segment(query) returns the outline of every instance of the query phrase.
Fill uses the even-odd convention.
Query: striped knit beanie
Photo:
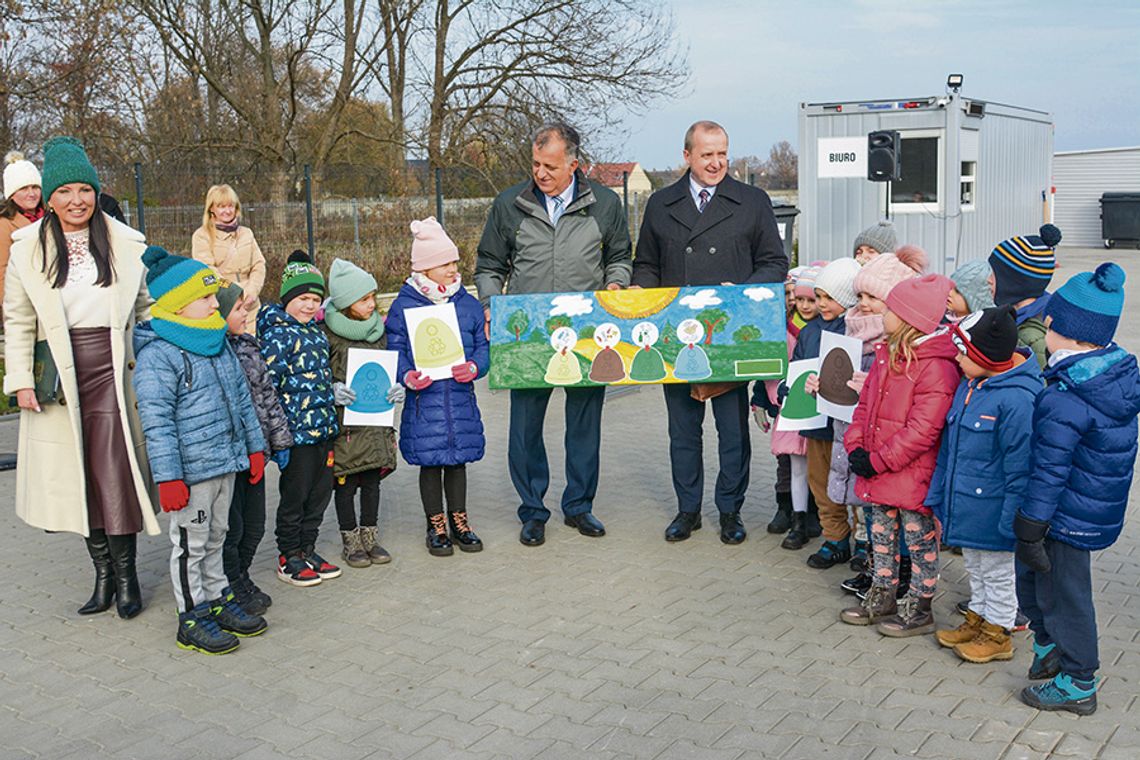
[[[311,293],[324,298],[326,289],[324,277],[306,253],[301,250],[295,250],[288,258],[282,274],[282,282],[279,293],[283,307],[298,296]]]
[[[821,271],[821,267],[812,265],[802,267],[795,280],[795,286],[793,292],[796,297],[804,297],[815,298],[815,281]]]
[[[1094,272],[1081,272],[1072,277],[1050,297],[1044,313],[1044,317],[1052,317],[1049,328],[1064,337],[1099,346],[1105,346],[1111,343],[1123,309],[1125,273],[1121,267],[1110,261],[1098,266]]]
[[[176,313],[186,306],[202,297],[217,293],[220,281],[214,271],[200,261],[171,254],[160,246],[150,245],[144,252],[142,259],[147,268],[146,282],[149,293],[159,307],[170,313]]]
[[[998,305],[1015,304],[1023,300],[1039,298],[1044,294],[1049,284],[1056,266],[1054,249],[1061,239],[1061,230],[1050,224],[1041,226],[1038,236],[1015,236],[1001,242],[994,248],[989,257],[996,283],[994,299]]]

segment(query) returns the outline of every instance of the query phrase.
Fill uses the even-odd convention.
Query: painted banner
[[[499,296],[491,298],[489,385],[493,388],[526,388],[763,380],[783,378],[787,365],[785,301],[783,283],[770,284],[615,290]]]

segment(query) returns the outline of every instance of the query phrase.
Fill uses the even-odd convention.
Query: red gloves
[[[189,497],[189,490],[184,481],[179,479],[158,483],[160,504],[164,512],[179,511],[187,505]]]
[[[404,377],[404,385],[410,389],[417,391],[423,390],[430,386],[433,382],[431,378],[423,375],[417,370],[409,370]]]
[[[455,365],[451,368],[453,377],[457,382],[464,383],[468,383],[474,381],[478,374],[478,368],[474,361],[468,361],[461,364]]]
[[[258,484],[262,479],[264,474],[265,462],[264,452],[259,451],[249,454],[249,469],[250,473],[249,484]]]

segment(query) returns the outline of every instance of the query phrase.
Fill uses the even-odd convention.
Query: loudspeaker
[[[867,173],[868,180],[876,182],[896,181],[901,179],[901,167],[899,162],[900,144],[899,131],[891,130],[872,131],[868,136]]]

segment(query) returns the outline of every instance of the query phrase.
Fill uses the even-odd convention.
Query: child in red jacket
[[[881,634],[896,637],[912,636],[935,630],[931,606],[938,575],[938,541],[934,518],[924,502],[935,467],[942,429],[960,377],[956,348],[946,331],[938,329],[953,282],[944,276],[934,274],[902,281],[891,290],[886,300],[888,309],[883,318],[887,341],[877,345],[875,359],[844,441],[851,471],[856,475],[855,495],[871,504],[871,539],[874,552],[872,586],[862,605],[842,611],[841,621],[855,625],[878,623]],[[895,591],[898,583],[898,533],[903,530],[913,566],[910,592],[897,604]]]

